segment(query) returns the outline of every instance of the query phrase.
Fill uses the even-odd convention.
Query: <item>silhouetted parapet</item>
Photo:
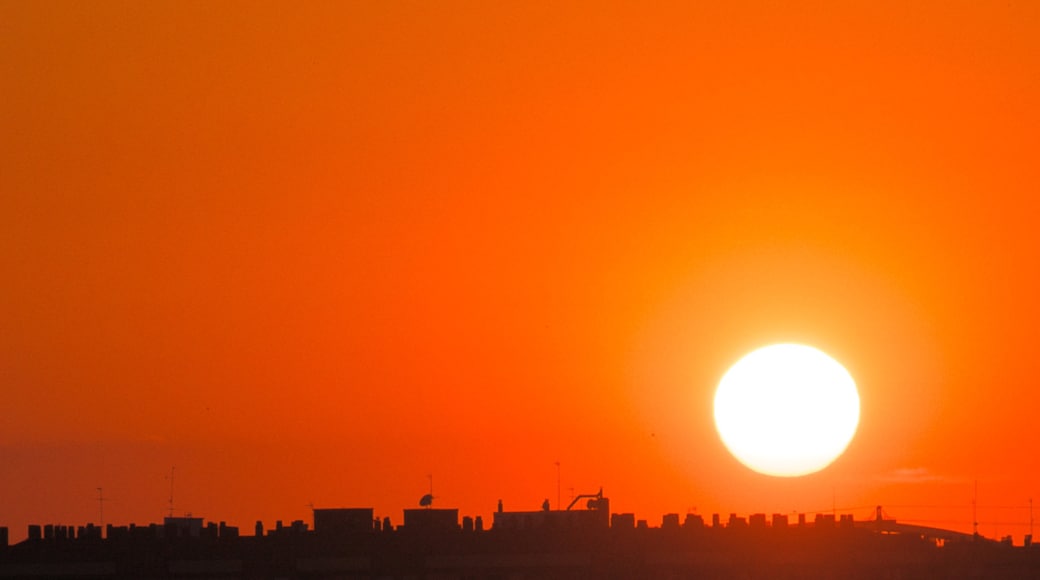
[[[662,518],[661,528],[667,530],[673,530],[679,528],[679,514],[675,513],[668,513],[670,514],[665,514]]]
[[[789,524],[788,520],[788,516],[784,514],[774,513],[771,517],[771,524],[773,528],[778,529],[783,528],[787,528]]]
[[[458,509],[431,509],[405,509],[403,530],[410,532],[441,532],[459,529],[459,520]]]
[[[817,528],[833,528],[835,525],[835,516],[832,514],[816,514],[814,521],[814,526]]]
[[[91,523],[89,523],[85,526],[80,526],[77,530],[77,537],[83,541],[92,541],[96,542],[102,540],[102,528]]]
[[[751,514],[748,518],[748,523],[750,528],[757,529],[764,529],[766,526],[766,515],[763,513],[757,513]]]
[[[698,514],[686,513],[683,523],[683,529],[703,529],[705,524],[703,517]]]
[[[0,549],[8,548],[9,543],[9,532],[7,526],[2,526],[4,527],[0,527]]]
[[[282,520],[276,520],[275,524],[275,528],[267,533],[268,537],[287,537],[303,535],[308,532],[309,525],[302,520],[295,520],[286,525],[283,524]]]
[[[313,510],[314,526],[315,533],[319,535],[340,535],[375,531],[374,508],[323,508]]]
[[[635,517],[634,513],[616,513],[611,515],[610,524],[611,529],[635,529]]]
[[[602,514],[595,510],[557,510],[553,511],[537,510],[539,511],[494,512],[493,517],[493,529],[500,530],[570,530],[579,531],[606,527]]]
[[[219,538],[224,539],[239,538],[239,528],[236,526],[229,526],[226,522],[222,521],[219,524]]]
[[[163,527],[167,538],[199,538],[202,532],[203,522],[202,518],[188,517],[165,517]]]

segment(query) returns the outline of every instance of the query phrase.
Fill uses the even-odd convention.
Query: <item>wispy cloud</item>
[[[924,467],[913,467],[911,468],[899,468],[892,471],[879,477],[881,481],[887,483],[910,484],[941,483],[958,483],[964,481],[963,479],[935,473]]]

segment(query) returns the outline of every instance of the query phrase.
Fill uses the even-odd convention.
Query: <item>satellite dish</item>
[[[426,494],[419,500],[419,505],[422,507],[428,507],[432,506],[432,503],[434,498],[432,494]]]

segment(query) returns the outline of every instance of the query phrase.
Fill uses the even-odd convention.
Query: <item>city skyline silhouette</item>
[[[27,540],[9,546],[7,527],[0,527],[0,576],[48,578],[106,577],[111,578],[338,578],[502,578],[584,578],[589,577],[636,578],[670,576],[732,578],[755,576],[813,578],[883,577],[958,578],[979,577],[1007,579],[1032,578],[1040,567],[1040,551],[1028,535],[1018,547],[1010,537],[996,541],[979,535],[898,522],[876,505],[874,519],[858,520],[851,514],[771,514],[712,514],[709,520],[699,514],[664,514],[656,527],[632,513],[613,513],[602,488],[597,493],[579,494],[565,507],[551,508],[548,498],[536,511],[506,511],[501,500],[488,526],[481,516],[461,516],[457,508],[432,507],[432,494],[424,494],[417,508],[404,508],[403,524],[394,525],[390,517],[379,518],[372,508],[312,508],[312,520],[277,521],[272,529],[257,521],[252,535],[241,534],[240,527],[190,516],[166,516],[161,523],[123,526],[29,525]],[[572,509],[583,498],[586,506]]]
[[[847,513],[868,521],[879,504],[898,521],[997,539],[1031,534],[1033,498],[1040,497],[1035,348],[1040,321],[1037,138],[1040,121],[1040,6],[1023,2],[826,4],[813,0],[643,5],[631,3],[134,3],[106,0],[77,5],[0,0],[0,523],[18,543],[31,525],[153,524],[168,516],[213,518],[248,531],[256,523],[307,521],[314,506],[366,506],[396,522],[428,492],[433,504],[491,523],[501,499],[507,511],[550,511],[588,491],[609,489],[612,512],[659,515]],[[714,414],[716,389],[732,365],[760,347],[785,343],[812,346],[838,361],[855,381],[859,404],[854,435],[831,463],[802,477],[770,477],[746,468],[722,443]]]

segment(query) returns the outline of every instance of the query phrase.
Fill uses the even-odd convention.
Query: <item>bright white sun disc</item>
[[[728,370],[718,385],[714,402],[714,413],[717,430],[724,444],[741,463],[753,470],[767,475],[790,477],[810,474],[826,467],[844,452],[855,433],[859,421],[860,401],[854,380],[842,365],[818,349],[798,344],[776,344],[755,350],[741,359]]]

